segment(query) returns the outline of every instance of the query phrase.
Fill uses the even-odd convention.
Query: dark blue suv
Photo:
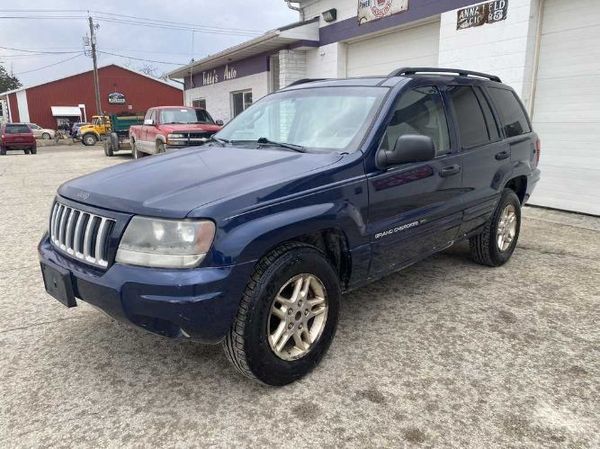
[[[162,336],[190,338],[203,343],[221,343],[234,366],[243,374],[270,385],[283,385],[302,377],[320,361],[333,339],[343,294],[469,238],[474,261],[491,266],[503,265],[512,255],[519,235],[522,208],[539,178],[540,142],[516,93],[494,76],[468,71],[433,68],[400,69],[386,77],[328,80],[305,80],[263,98],[232,121],[206,145],[123,164],[62,184],[51,212],[48,231],[38,247],[46,290],[68,307],[76,306],[76,297],[113,315]]]

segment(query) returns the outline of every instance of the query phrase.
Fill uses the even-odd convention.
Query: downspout
[[[304,18],[304,13],[303,9],[299,6],[295,6],[291,4],[293,3],[297,3],[299,2],[294,2],[291,0],[286,0],[287,5],[289,9],[299,12],[300,20],[302,23],[305,19]]]
[[[533,120],[535,98],[537,87],[537,80],[539,69],[541,46],[542,29],[543,23],[544,4],[544,0],[538,0],[538,18],[536,32],[536,37],[534,55],[533,68],[530,89],[530,98],[528,112],[532,120]]]

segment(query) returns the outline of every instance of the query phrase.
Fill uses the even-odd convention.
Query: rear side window
[[[449,94],[456,116],[461,144],[463,148],[470,148],[482,145],[487,143],[491,140],[482,108],[473,88],[466,86],[454,86],[449,89]]]
[[[496,88],[488,88],[489,92],[501,118],[503,128],[507,137],[513,137],[532,132],[525,112],[515,93],[511,90]]]
[[[31,132],[30,128],[26,125],[21,125],[7,124],[5,130],[5,134],[16,134],[27,133],[31,133]]]

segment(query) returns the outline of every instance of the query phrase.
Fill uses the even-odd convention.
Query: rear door
[[[380,147],[386,149],[392,148],[398,137],[405,134],[418,134],[430,136],[435,144],[437,155],[433,161],[404,164],[384,169],[373,168],[367,175],[369,186],[369,224],[373,253],[370,275],[376,277],[407,265],[436,250],[448,246],[455,238],[462,220],[461,189],[461,156],[453,151],[443,97],[436,86],[425,86],[404,91],[397,100]]]
[[[454,85],[448,87],[446,94],[453,113],[457,131],[460,150],[463,156],[463,162],[462,185],[464,189],[463,199],[465,208],[464,223],[461,229],[461,235],[465,234],[486,222],[495,209],[502,187],[499,183],[505,179],[505,174],[511,171],[510,146],[502,140],[499,128],[488,99],[480,87],[469,85]]]

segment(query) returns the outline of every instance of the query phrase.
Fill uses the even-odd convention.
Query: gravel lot
[[[504,448],[511,447],[600,448],[600,219],[527,207],[520,243],[509,265],[494,270],[470,263],[464,244],[345,297],[337,336],[324,362],[306,379],[280,390],[259,386],[236,375],[219,348],[163,339],[118,323],[84,303],[70,311],[44,293],[35,247],[45,228],[54,191],[63,181],[108,165],[126,162],[129,156],[107,159],[100,148],[71,147],[42,148],[37,156],[12,155],[0,158],[0,342],[0,447],[295,447],[375,447]]]

